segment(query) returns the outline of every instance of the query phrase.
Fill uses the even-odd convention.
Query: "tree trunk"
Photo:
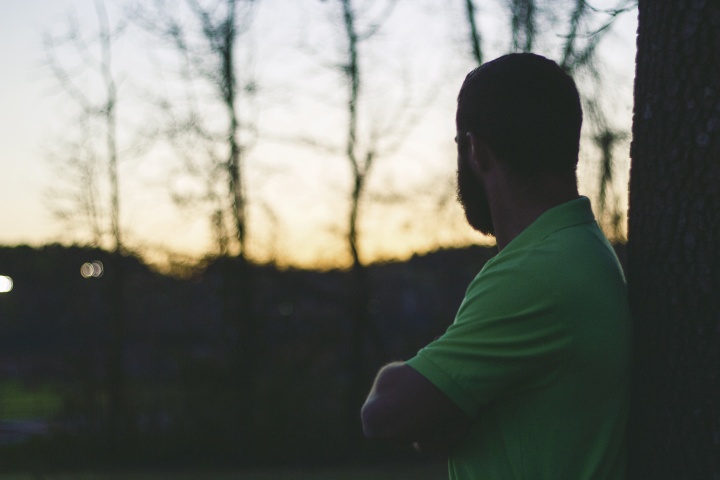
[[[107,353],[108,433],[112,455],[117,459],[122,457],[122,448],[127,447],[128,435],[132,430],[132,420],[128,406],[127,377],[125,365],[126,320],[125,307],[125,288],[126,282],[124,260],[121,254],[117,251],[111,254],[109,278],[110,285],[109,292],[109,342]]]
[[[680,0],[672,2],[640,0],[630,192],[628,279],[635,326],[634,388],[630,430],[630,479],[715,479],[720,478],[720,269],[720,63],[720,3],[706,0]]]
[[[121,457],[121,449],[127,446],[127,435],[130,431],[133,423],[128,407],[127,374],[124,361],[126,336],[125,291],[126,279],[120,223],[120,191],[118,170],[119,158],[117,140],[117,88],[112,69],[112,34],[103,1],[97,1],[96,6],[101,29],[99,36],[102,56],[101,69],[106,97],[103,107],[103,118],[106,128],[107,174],[110,185],[109,213],[112,253],[110,282],[111,287],[109,304],[110,342],[108,353],[108,408],[109,432],[113,454]]]

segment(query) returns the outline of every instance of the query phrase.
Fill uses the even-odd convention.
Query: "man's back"
[[[533,223],[485,266],[470,286],[454,322],[445,335],[407,362],[453,400],[473,420],[470,432],[450,451],[450,478],[507,479],[623,479],[625,456],[624,438],[628,404],[630,345],[630,319],[624,279],[616,256],[594,221],[588,199],[582,198],[551,209]]]

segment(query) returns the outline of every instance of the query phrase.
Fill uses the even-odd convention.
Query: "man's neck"
[[[505,247],[544,213],[550,209],[579,197],[577,189],[573,183],[554,178],[543,180],[542,188],[536,189],[529,189],[520,184],[512,183],[507,183],[490,204],[498,249],[501,251]]]

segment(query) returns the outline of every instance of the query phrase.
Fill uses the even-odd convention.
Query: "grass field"
[[[62,406],[62,398],[55,387],[51,385],[39,385],[34,388],[29,388],[20,382],[15,380],[0,382],[0,420],[11,420],[29,418],[42,419],[51,417],[59,412]]]
[[[34,473],[20,474],[0,474],[0,479],[5,480],[442,480],[447,478],[447,467],[445,463],[436,463],[411,466],[358,467],[348,468],[322,468],[232,471],[156,472],[94,473],[69,473],[47,474]]]

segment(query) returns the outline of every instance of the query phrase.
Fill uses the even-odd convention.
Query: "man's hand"
[[[418,451],[432,451],[447,450],[463,436],[469,427],[470,420],[453,401],[422,375],[412,368],[402,363],[392,363],[380,370],[370,393],[362,409],[362,417],[363,429],[366,437],[386,440],[403,444],[413,444]]]

